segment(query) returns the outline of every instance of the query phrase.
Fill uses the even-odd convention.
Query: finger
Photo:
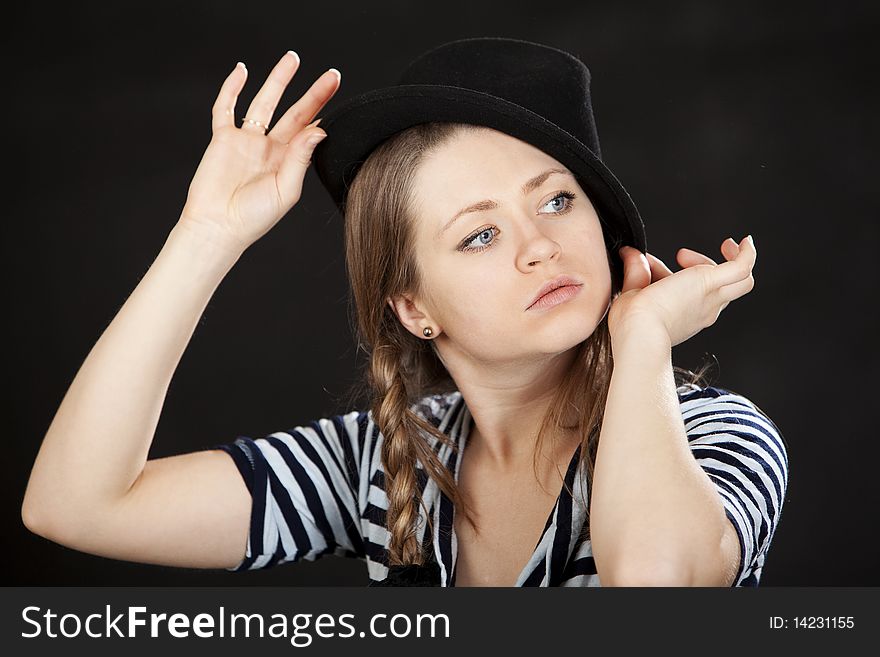
[[[744,242],[747,248],[747,255],[746,253],[747,260],[750,264],[750,269],[753,269],[756,262],[757,253],[754,245],[754,241],[752,235],[748,235]],[[740,246],[740,252],[742,252],[742,246]]]
[[[661,279],[673,274],[673,273],[660,259],[649,253],[646,254],[650,267],[652,281],[661,280]]]
[[[722,309],[731,301],[743,296],[751,291],[754,287],[754,278],[750,273],[747,278],[735,283],[721,287],[719,291],[719,296],[724,302]]]
[[[676,261],[684,268],[690,267],[701,264],[706,264],[717,265],[717,263],[706,255],[690,249],[683,247],[676,253]]]
[[[629,246],[625,246],[618,250],[624,265],[624,271],[622,285],[621,294],[633,289],[642,289],[651,283],[651,272],[649,263],[646,256],[639,250]]]
[[[753,242],[749,240],[747,235],[738,245],[739,252],[734,259],[719,265],[710,272],[710,284],[717,289],[743,280],[750,276],[756,259],[756,251]]]
[[[300,60],[298,55],[293,51],[287,51],[273,68],[266,80],[255,96],[247,110],[246,117],[260,122],[262,126],[268,126],[282,95],[299,66]],[[246,122],[242,127],[265,134],[265,128],[256,126]]]
[[[235,126],[234,111],[237,99],[243,87],[247,77],[247,70],[243,62],[238,62],[233,70],[224,81],[212,108],[212,132],[222,127]]]
[[[280,143],[287,143],[306,126],[338,90],[341,80],[341,73],[334,67],[323,73],[310,87],[301,98],[283,114],[268,135]]]
[[[732,260],[736,258],[740,251],[739,247],[735,241],[730,236],[721,244],[721,251],[727,261]]]
[[[326,139],[326,134],[322,129],[315,127],[300,132],[295,138],[288,143],[282,162],[276,175],[276,183],[283,202],[286,208],[290,208],[293,204],[297,202],[301,195],[303,180],[307,169],[310,164],[314,149],[318,142],[309,143],[312,138],[323,135]]]

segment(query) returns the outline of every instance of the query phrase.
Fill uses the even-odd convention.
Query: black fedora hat
[[[617,247],[628,244],[646,253],[646,240],[643,222],[633,201],[620,182],[603,163],[591,101],[590,72],[583,62],[570,53],[545,45],[507,37],[475,37],[447,42],[424,53],[410,63],[396,85],[375,89],[348,99],[323,115],[320,126],[328,136],[317,145],[312,159],[319,178],[340,211],[344,212],[347,191],[361,164],[377,146],[395,133],[417,124],[435,121],[450,121],[476,124],[496,129],[537,147],[566,166],[575,175],[592,202],[602,222],[606,243],[614,255],[613,265],[620,271]]]

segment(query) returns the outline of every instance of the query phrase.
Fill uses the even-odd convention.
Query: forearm
[[[24,517],[39,526],[55,526],[66,518],[100,512],[101,506],[111,504],[127,492],[143,469],[173,373],[211,296],[240,255],[178,224],[172,230],[157,258],[89,353],[65,395],[44,438],[29,478],[22,511]]]
[[[590,504],[592,547],[598,570],[606,575],[604,583],[690,585],[703,580],[705,564],[718,564],[726,522],[723,507],[711,481],[695,460],[689,449],[674,379],[669,338],[660,330],[647,324],[620,333],[612,341],[614,365],[597,452]]]

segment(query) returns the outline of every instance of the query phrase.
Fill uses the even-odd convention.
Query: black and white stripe
[[[211,447],[224,450],[233,458],[254,499],[245,559],[230,571],[266,568],[282,563],[317,559],[328,554],[365,560],[371,582],[379,582],[387,577],[387,547],[391,538],[386,526],[387,507],[380,447],[384,437],[373,422],[371,412],[353,411],[257,439],[241,436],[234,442]],[[725,510],[740,538],[741,562],[734,586],[757,586],[780,517],[788,481],[787,447],[777,427],[760,409],[742,395],[720,388],[687,384],[677,389],[690,450],[716,487]],[[574,497],[563,486],[532,556],[517,579],[516,586],[600,586],[589,541],[580,538],[586,513],[582,500],[589,499],[584,469],[576,467],[581,448],[576,450],[565,476]],[[423,516],[418,535],[424,546],[431,545],[440,568],[441,586],[454,586],[457,549],[453,504],[418,463],[419,484],[435,525],[433,536],[425,536],[428,525]],[[456,392],[423,398],[413,409],[456,442],[458,451],[425,436],[457,480],[472,418],[460,393]]]

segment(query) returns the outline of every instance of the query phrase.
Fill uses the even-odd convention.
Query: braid
[[[423,557],[417,534],[418,508],[420,500],[417,496],[418,482],[416,474],[417,444],[409,430],[413,414],[410,410],[405,380],[400,367],[401,349],[392,342],[376,345],[372,358],[372,377],[378,393],[373,403],[373,414],[385,438],[382,447],[382,459],[385,472],[385,487],[389,502],[388,515],[388,528],[391,534],[389,565],[400,564],[423,564]]]
[[[372,408],[373,416],[384,437],[381,454],[385,477],[385,489],[389,504],[386,516],[386,524],[391,535],[389,549],[389,565],[424,565],[426,556],[418,537],[420,507],[425,511],[429,535],[433,536],[433,521],[422,497],[417,472],[417,463],[421,463],[428,475],[450,499],[466,522],[474,523],[472,512],[464,501],[451,473],[422,434],[433,435],[439,442],[457,450],[456,442],[412,410],[408,381],[407,357],[412,358],[412,353],[396,341],[407,337],[391,331],[384,333],[377,341],[371,355],[369,380],[374,389]]]

